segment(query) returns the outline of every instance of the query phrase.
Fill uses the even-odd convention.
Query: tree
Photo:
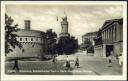
[[[78,47],[78,43],[77,39],[74,39],[76,38],[72,36],[70,37],[60,37],[58,45],[58,49],[57,49],[60,54],[71,54],[77,51]]]
[[[16,37],[17,37],[19,36],[15,33],[18,32],[19,29],[17,28],[18,26],[18,24],[13,25],[14,20],[6,14],[5,15],[5,54],[8,54],[9,52],[13,52],[13,49],[17,46],[21,49],[22,48],[22,44],[18,41],[17,41]]]
[[[56,33],[51,30],[53,29],[48,29],[46,32],[46,43],[45,41],[46,45],[45,43],[46,47],[45,49],[47,50],[45,52],[48,54],[55,54],[56,50],[55,52],[56,43],[57,35]]]

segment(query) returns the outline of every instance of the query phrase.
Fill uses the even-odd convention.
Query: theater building
[[[117,56],[120,54],[122,54],[123,50],[123,18],[119,19],[114,19],[105,21],[105,22],[98,32],[98,33],[95,38],[95,46],[94,48],[95,52],[95,56],[107,57],[108,56],[111,54],[116,57]]]
[[[17,47],[14,49],[12,50],[14,51],[9,53],[11,54],[7,54],[7,57],[25,57],[23,58],[30,57],[38,57],[43,54],[44,54],[44,38],[45,34],[44,36],[45,33],[41,31],[35,30],[31,30],[31,21],[29,20],[25,20],[25,29],[21,29],[17,32],[15,33],[18,35],[17,40],[22,44],[23,48],[21,49]]]

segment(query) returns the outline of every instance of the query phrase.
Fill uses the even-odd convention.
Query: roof
[[[120,24],[124,23],[123,22],[123,18],[119,18],[121,19],[116,19],[106,20],[104,24],[102,25],[101,30],[108,27],[114,23],[114,22],[118,22]]]
[[[17,32],[14,33],[17,33],[18,36],[22,36],[25,37],[23,36],[28,37],[43,37],[45,34],[45,32],[36,30],[29,30],[21,29]]]
[[[83,35],[84,36],[96,35],[97,32],[89,32]]]

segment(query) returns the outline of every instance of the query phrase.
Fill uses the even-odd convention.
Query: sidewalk
[[[76,75],[83,75],[81,74],[88,75],[121,75],[122,73],[122,67],[119,65],[117,60],[115,59],[113,59],[111,64],[109,64],[107,58],[92,56],[87,56],[83,54],[78,54],[78,53],[74,55],[69,55],[69,59],[71,60],[75,59],[76,56],[78,56],[80,61],[80,68],[75,68],[74,67],[74,63],[72,60],[71,64],[71,68],[72,66],[74,69],[73,72],[74,75],[78,74]],[[63,59],[67,56],[62,55],[64,56],[59,56],[58,59],[61,60],[65,60]]]
[[[56,73],[53,73],[53,75],[59,74],[58,75],[62,74],[69,75],[122,75],[122,66],[121,68],[116,60],[112,60],[112,64],[109,64],[107,58],[98,57],[92,56],[87,56],[83,54],[77,54],[79,53],[72,55],[68,55],[70,61],[71,60],[72,60],[71,63],[72,72],[58,73],[60,72]],[[20,70],[27,71],[39,70],[42,71],[48,70],[48,71],[52,70],[61,71],[66,69],[66,67],[62,65],[66,64],[65,63],[65,59],[67,55],[61,55],[57,57],[58,61],[56,67],[53,63],[52,60],[46,61],[19,61],[19,66]],[[6,66],[5,70],[6,68],[6,73],[8,73],[7,70],[12,70],[12,68],[14,64],[14,62],[6,62]],[[75,65],[74,62],[76,56],[78,56],[80,62],[80,66],[79,68],[75,68],[74,65]],[[38,72],[40,73],[36,72],[31,72],[31,74],[46,74],[48,73]],[[27,74],[22,72],[23,73],[18,73],[21,74]]]
[[[92,71],[91,74],[95,74],[94,73],[97,75],[121,75],[122,73],[122,67],[120,67],[120,66],[116,60],[112,60],[112,64],[109,64],[106,58],[95,57],[91,56],[87,56],[83,57],[84,56],[78,58],[82,60],[80,60],[80,66],[82,67],[78,68],[79,69],[77,70],[91,71]],[[73,69],[76,70],[77,68]]]

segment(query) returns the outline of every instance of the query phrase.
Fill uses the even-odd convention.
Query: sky
[[[70,35],[75,36],[75,38],[77,38],[79,42],[79,45],[82,41],[82,35],[87,34],[85,33],[91,32],[98,31],[99,27],[100,29],[106,20],[121,18],[123,17],[123,6],[121,5],[6,5],[5,8],[5,12],[14,19],[14,23],[17,23],[19,26],[19,28],[24,29],[24,20],[31,20],[31,29],[38,30],[40,30],[46,32],[46,30],[52,28],[57,34],[59,38],[59,34],[61,31],[61,27],[60,22],[62,21],[62,17],[67,16],[67,17],[69,24],[68,28],[69,30]],[[57,19],[57,15],[58,17],[58,22]]]

